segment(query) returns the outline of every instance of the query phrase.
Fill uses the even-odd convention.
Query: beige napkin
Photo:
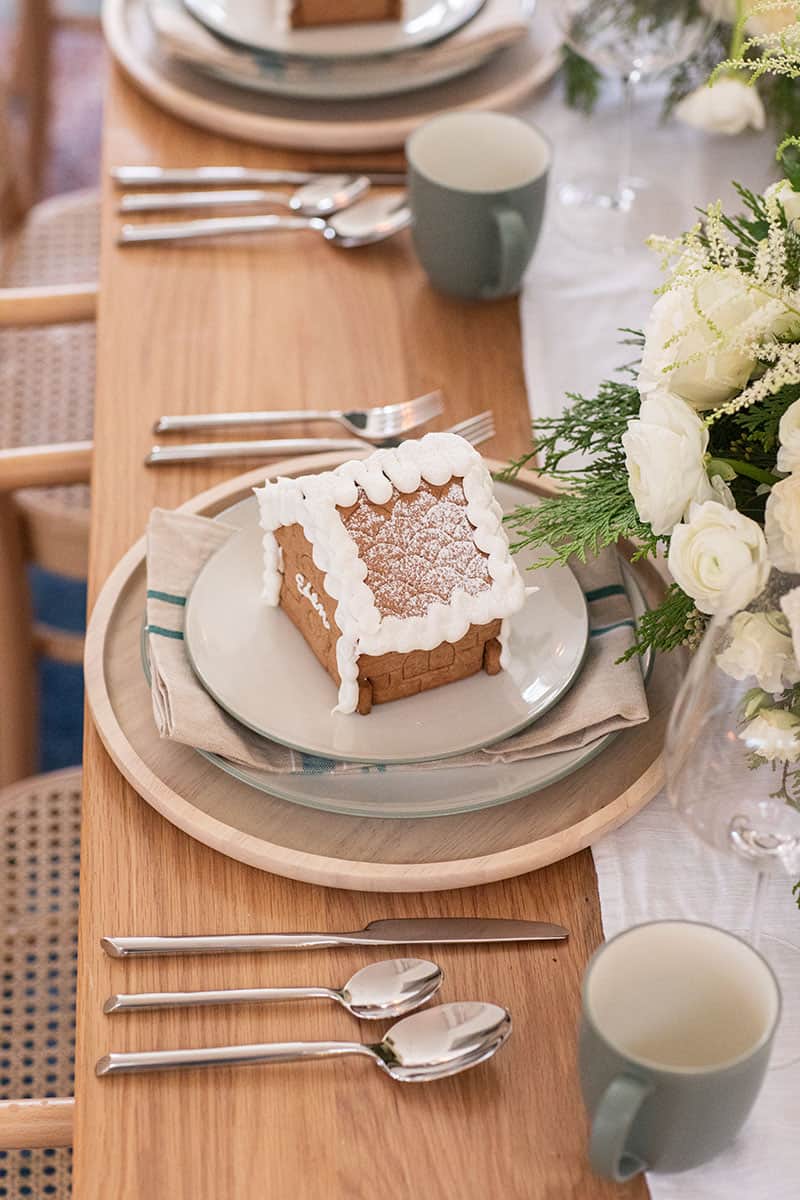
[[[334,79],[337,73],[350,78],[351,65],[326,61],[317,68],[314,63],[281,61],[276,65],[270,57],[246,48],[238,48],[218,38],[207,30],[184,9],[181,0],[147,0],[147,11],[162,53],[193,65],[211,65],[230,70],[240,77],[256,78],[269,66],[279,70],[281,79],[301,78],[322,69],[326,79]],[[529,28],[530,0],[489,0],[475,17],[450,37],[420,50],[409,50],[391,58],[381,58],[376,66],[384,79],[394,73],[403,78],[418,68],[430,69],[481,60],[483,55],[512,44],[526,36]],[[369,64],[362,64],[361,73],[370,69]]]
[[[648,719],[647,700],[639,660],[616,663],[632,642],[634,622],[617,554],[611,549],[585,565],[577,564],[573,568],[586,596],[590,619],[590,634],[586,661],[577,682],[553,710],[522,732],[483,750],[438,762],[373,768],[306,755],[254,735],[225,713],[200,685],[190,666],[183,637],[186,598],[201,567],[232,533],[232,527],[203,517],[155,509],[151,516],[147,537],[147,637],[154,716],[161,736],[220,755],[238,763],[277,773],[319,774],[352,771],[424,771],[447,767],[512,762],[581,747],[609,733],[637,725]],[[351,720],[370,720],[353,714]]]

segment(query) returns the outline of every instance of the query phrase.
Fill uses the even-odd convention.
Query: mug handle
[[[508,208],[495,208],[492,213],[497,230],[500,248],[500,264],[497,282],[486,286],[481,290],[482,297],[486,299],[502,298],[510,294],[525,268],[529,252],[529,234],[523,219],[516,210]]]
[[[625,1182],[646,1169],[647,1164],[625,1148],[634,1122],[644,1101],[653,1091],[653,1084],[626,1074],[613,1079],[602,1096],[593,1116],[590,1139],[589,1156],[591,1167],[599,1175],[620,1182]]]

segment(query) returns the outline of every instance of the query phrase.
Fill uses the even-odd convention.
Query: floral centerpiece
[[[729,216],[718,203],[709,206],[695,227],[676,240],[650,239],[662,259],[665,280],[642,333],[627,331],[627,342],[639,348],[638,362],[602,385],[594,398],[573,395],[563,415],[535,422],[535,448],[508,469],[507,477],[538,456],[540,467],[565,489],[533,508],[520,508],[509,518],[516,547],[547,544],[554,549],[544,563],[586,557],[623,537],[636,540],[638,557],[665,553],[672,581],[660,605],[643,616],[631,654],[695,646],[715,613],[734,614],[731,640],[718,665],[739,680],[752,674],[758,684],[747,693],[742,723],[758,722],[755,759],[780,770],[784,799],[800,807],[800,157],[793,142],[780,151],[787,177],[760,194],[738,186],[743,213]],[[782,573],[781,598],[756,612],[748,609],[773,572]]]

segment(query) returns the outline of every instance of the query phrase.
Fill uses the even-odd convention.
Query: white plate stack
[[[287,97],[344,100],[400,94],[432,86],[475,70],[490,58],[527,37],[535,0],[402,0],[400,19],[359,23],[339,22],[294,28],[291,15],[292,0],[147,0],[147,11],[162,51],[200,71],[238,87]],[[331,0],[332,9],[340,7],[338,0]]]

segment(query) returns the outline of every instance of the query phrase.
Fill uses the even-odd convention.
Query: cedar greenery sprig
[[[609,379],[602,383],[595,398],[574,394],[569,397],[571,404],[559,417],[538,419],[533,426],[534,448],[500,473],[499,478],[512,481],[520,469],[534,461],[544,473],[570,489],[533,507],[519,507],[505,519],[512,532],[512,553],[528,547],[550,546],[553,553],[536,562],[538,567],[564,563],[573,555],[582,561],[624,537],[637,541],[636,559],[657,553],[658,540],[639,518],[628,485],[624,451],[621,440],[629,419],[637,415],[641,399],[635,384]],[[592,457],[583,463],[564,465],[564,458],[577,452]],[[637,345],[642,337],[636,331],[629,331]]]

